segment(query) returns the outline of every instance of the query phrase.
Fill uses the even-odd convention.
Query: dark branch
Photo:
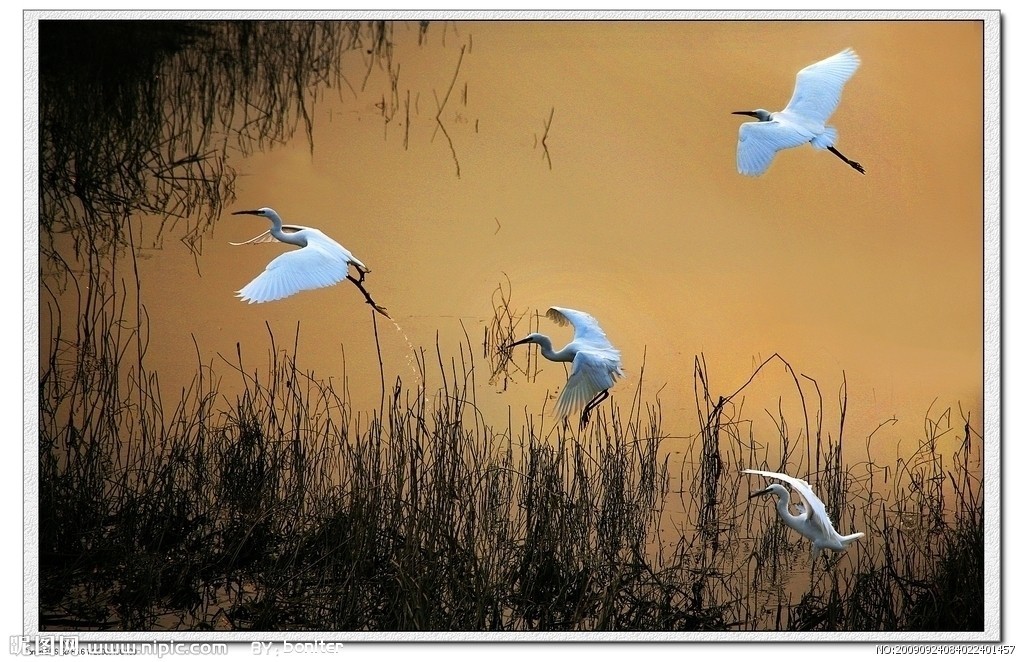
[[[552,108],[548,118],[544,123],[545,130],[541,140],[541,144],[543,148],[543,157],[547,162],[549,166],[549,170],[552,169],[552,163],[547,143],[547,139],[553,118],[554,108]]]
[[[361,276],[357,279],[350,275],[346,276],[360,291],[364,296],[367,303],[386,318],[391,319],[385,308],[377,304],[376,303],[364,287],[362,283],[365,277],[366,272],[360,269],[357,269]]]

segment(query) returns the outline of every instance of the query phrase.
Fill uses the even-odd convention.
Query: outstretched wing
[[[833,113],[839,103],[843,87],[856,71],[860,64],[860,59],[852,49],[847,48],[839,53],[804,68],[797,75],[794,93],[784,112],[790,112],[815,121],[824,124]]]
[[[270,262],[262,273],[236,293],[239,298],[250,303],[260,303],[282,299],[301,291],[325,287],[336,284],[347,277],[349,264],[353,256],[334,241],[322,241],[317,235],[326,238],[321,232],[309,235],[306,247],[282,254]]]
[[[740,125],[737,149],[737,169],[741,174],[756,176],[764,173],[771,163],[777,151],[801,145],[810,141],[813,136],[801,131],[791,124],[773,120],[765,122],[747,122]]]
[[[601,348],[614,349],[598,322],[593,316],[588,313],[563,307],[551,307],[547,312],[547,317],[562,326],[570,324],[574,327],[574,341],[583,340],[589,345],[595,348]]]
[[[567,347],[572,347],[576,352],[572,365],[572,371],[556,405],[559,416],[566,416],[583,407],[599,394],[611,388],[618,377],[622,376],[620,364],[620,353],[611,343],[595,318],[588,313],[563,307],[551,307],[547,312],[548,318],[561,325],[571,324],[574,329],[574,338]]]

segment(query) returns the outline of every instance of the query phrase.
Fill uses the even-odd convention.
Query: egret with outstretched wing
[[[575,338],[560,350],[554,352],[551,339],[544,334],[532,333],[507,347],[530,343],[539,344],[542,355],[549,360],[559,362],[572,362],[572,367],[568,380],[556,404],[556,412],[563,418],[583,406],[580,425],[581,430],[586,425],[591,411],[606,398],[616,379],[623,375],[619,350],[612,345],[594,317],[584,312],[562,307],[551,307],[547,312],[547,317],[561,325],[572,324]]]
[[[247,241],[231,244],[236,245],[256,244],[277,241],[298,246],[299,250],[289,251],[273,259],[267,266],[265,270],[236,293],[241,300],[250,303],[263,303],[289,297],[301,291],[331,286],[347,278],[357,286],[374,309],[388,318],[386,310],[374,302],[362,285],[365,276],[370,270],[347,249],[318,229],[296,225],[284,224],[279,214],[270,207],[234,212],[233,215],[254,215],[269,219],[272,224],[270,229]],[[359,274],[358,280],[349,274],[350,264]]]
[[[866,535],[862,532],[843,536],[835,530],[822,502],[814,493],[809,483],[782,473],[747,469],[743,473],[760,475],[789,483],[795,488],[803,502],[803,509],[795,516],[789,509],[791,499],[788,489],[782,485],[774,483],[762,490],[750,494],[750,498],[762,495],[773,494],[778,497],[776,506],[779,516],[785,524],[810,540],[812,547],[812,560],[817,558],[823,548],[839,552],[845,551],[853,541]]]
[[[824,125],[838,105],[843,87],[859,67],[860,59],[852,49],[847,49],[826,59],[805,67],[797,74],[795,90],[789,104],[781,111],[773,113],[763,109],[748,111],[737,111],[732,113],[756,118],[757,122],[746,122],[740,126],[737,150],[737,169],[743,175],[760,175],[766,171],[778,151],[808,143],[818,149],[827,149],[863,175],[865,171],[860,164],[847,158],[834,147],[837,136],[836,128]]]

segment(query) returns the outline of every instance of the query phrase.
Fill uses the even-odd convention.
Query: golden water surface
[[[231,163],[239,172],[234,210],[273,206],[288,222],[321,228],[372,268],[365,285],[395,322],[377,318],[385,381],[440,386],[429,364],[466,346],[476,360],[479,407],[499,425],[512,414],[548,408],[565,378],[561,367],[545,365],[535,384],[493,385],[481,345],[499,283],[510,287],[512,307],[532,313],[556,304],[593,313],[622,354],[625,376],[604,406],[629,405],[643,367],[644,394],[658,393],[669,436],[686,437],[698,429],[693,392],[694,356],[704,355],[714,395],[728,395],[741,386],[760,362],[776,352],[819,384],[826,431],[837,434],[839,389],[845,375],[849,400],[844,438],[860,441],[891,417],[876,448],[892,453],[921,436],[926,411],[962,408],[980,426],[983,373],[982,312],[982,24],[978,22],[769,21],[573,22],[494,21],[433,24],[420,45],[416,24],[398,24],[391,72],[351,55],[342,65],[349,86],[328,90],[316,101],[312,150],[301,132],[288,144]],[[141,254],[140,277],[152,331],[147,364],[159,372],[168,396],[193,377],[200,358],[224,374],[238,342],[252,366],[265,366],[271,328],[279,345],[290,347],[299,326],[299,365],[326,379],[347,378],[356,410],[377,407],[381,385],[371,310],[350,282],[261,305],[242,304],[233,295],[286,248],[279,244],[233,247],[269,227],[263,218],[225,215],[205,239],[197,259],[175,241]],[[736,173],[737,110],[784,108],[798,70],[849,46],[863,59],[831,121],[839,133],[837,148],[867,169],[862,176],[830,154],[807,146],[783,151],[761,178]],[[794,398],[793,379],[776,364],[752,389],[747,411],[756,416]],[[559,345],[570,339],[569,331],[541,318],[539,327]],[[412,356],[418,347],[428,348],[428,375],[420,375]],[[771,439],[771,421],[754,433]]]

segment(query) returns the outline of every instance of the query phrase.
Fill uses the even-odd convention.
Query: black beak
[[[750,494],[748,498],[752,499],[759,496],[764,495],[769,493],[769,489],[767,488],[757,492],[751,493]]]
[[[232,212],[232,215],[255,215],[262,216],[262,213],[258,210],[244,210],[240,211]]]
[[[733,111],[732,114],[748,116],[757,118],[758,117],[755,111]]]
[[[506,349],[510,349],[515,346],[526,343],[530,340],[528,338],[524,338],[524,339],[514,342],[510,344],[505,347]]]

